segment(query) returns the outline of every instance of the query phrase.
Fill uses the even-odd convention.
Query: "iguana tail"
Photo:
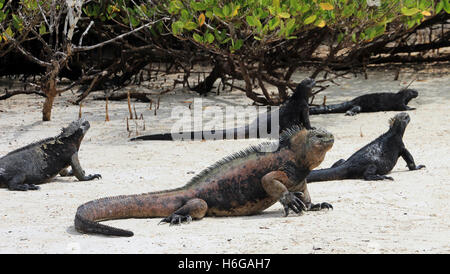
[[[306,179],[308,183],[324,181],[326,181],[341,180],[346,179],[347,171],[346,167],[344,166],[338,166],[338,167],[315,170],[312,170],[309,174]]]
[[[209,140],[242,139],[249,139],[249,134],[248,129],[242,127],[240,128],[229,129],[223,130],[201,131],[191,132],[184,132],[175,134],[169,133],[155,134],[138,136],[130,139],[130,141],[143,140],[171,140],[169,141],[178,140]],[[260,136],[256,136],[257,138]]]
[[[309,110],[309,114],[312,115],[319,114],[338,113],[344,113],[352,107],[351,103],[350,101],[338,104],[326,105],[310,107]]]
[[[132,231],[125,230],[98,223],[101,221],[112,220],[116,219],[139,218],[166,217],[175,211],[181,204],[178,202],[182,200],[177,195],[173,195],[168,190],[167,192],[142,194],[136,195],[125,195],[113,197],[102,198],[88,202],[78,207],[75,217],[74,224],[76,230],[82,233],[92,233],[116,236],[121,236],[130,237],[134,235]]]

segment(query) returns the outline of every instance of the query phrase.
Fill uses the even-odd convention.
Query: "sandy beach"
[[[109,122],[105,122],[105,101],[94,101],[92,94],[83,102],[82,116],[90,121],[91,127],[80,146],[79,159],[87,174],[99,173],[104,177],[100,180],[81,182],[69,177],[57,177],[50,183],[42,184],[39,191],[18,192],[0,188],[0,253],[450,253],[450,105],[450,75],[429,73],[402,74],[396,82],[392,73],[372,71],[367,80],[360,76],[341,79],[317,96],[316,103],[321,103],[323,95],[327,95],[327,104],[342,102],[367,93],[378,92],[396,92],[416,78],[410,87],[419,90],[419,97],[412,100],[408,105],[417,109],[408,112],[411,118],[403,140],[417,164],[424,164],[427,168],[410,172],[401,157],[390,175],[395,181],[373,181],[353,180],[322,182],[308,185],[313,202],[329,202],[335,210],[294,214],[282,218],[282,206],[277,203],[259,215],[238,217],[208,218],[177,226],[157,225],[161,218],[116,220],[103,223],[133,231],[134,237],[126,238],[79,234],[74,228],[73,221],[77,207],[90,200],[114,195],[135,194],[179,187],[202,170],[223,157],[264,140],[185,141],[181,142],[149,141],[129,142],[129,137],[144,134],[168,132],[175,121],[170,112],[176,106],[186,106],[198,95],[179,89],[161,96],[159,109],[155,113],[148,103],[133,102],[138,116],[142,115],[144,120],[129,120],[130,135],[126,128],[128,110],[127,101],[109,103]],[[79,116],[79,107],[67,101],[76,97],[70,91],[56,99],[51,122],[41,122],[42,97],[19,95],[0,102],[0,155],[43,138],[57,135],[63,127]],[[311,116],[312,126],[325,128],[336,136],[334,145],[319,168],[328,167],[341,158],[345,158],[389,129],[388,120],[398,112],[378,112],[347,116],[340,114],[318,115]],[[229,93],[212,94],[202,99],[203,107],[248,106],[252,103],[240,90]],[[308,73],[296,73],[296,80],[302,80]]]

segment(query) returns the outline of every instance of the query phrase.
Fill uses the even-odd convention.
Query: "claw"
[[[316,204],[315,204],[311,206],[310,210],[313,211],[318,211],[324,209],[328,209],[326,210],[333,209],[333,206],[331,204],[324,202]]]
[[[179,225],[184,222],[190,223],[192,221],[192,217],[190,215],[186,215],[186,216],[175,214],[173,214],[161,220],[158,224],[158,225],[164,222],[165,223],[169,223],[169,226],[175,225]]]
[[[306,206],[301,199],[296,196],[295,194],[300,195],[299,193],[286,192],[279,200],[282,205],[283,205],[284,211],[284,216],[287,217],[289,213],[289,209],[293,210],[294,212],[298,214],[305,210],[306,210]]]
[[[33,184],[28,184],[28,190],[39,190],[40,188],[40,187]]]
[[[329,209],[333,209],[333,206],[331,204],[324,202],[320,204],[321,208],[325,208],[329,210]]]

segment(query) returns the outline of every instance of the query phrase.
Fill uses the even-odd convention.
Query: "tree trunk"
[[[46,99],[43,106],[43,121],[50,121],[51,119],[51,113],[54,100],[55,96],[49,93],[46,93],[47,95]]]
[[[43,111],[43,121],[50,121],[51,119],[51,114],[54,101],[55,98],[58,94],[56,83],[56,78],[58,74],[59,70],[59,66],[60,65],[55,62],[53,64],[53,69],[49,74],[48,79],[42,84],[43,88],[42,88],[47,97],[44,103],[42,113]]]

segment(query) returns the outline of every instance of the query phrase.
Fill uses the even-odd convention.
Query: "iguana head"
[[[417,97],[418,95],[418,91],[414,89],[403,89],[396,93],[399,95],[403,98],[404,98],[404,103],[407,104],[412,99]]]
[[[294,100],[298,97],[304,97],[306,94],[306,98],[311,96],[312,94],[312,89],[315,85],[316,83],[314,79],[310,78],[304,78],[306,79],[302,80],[296,88],[296,89],[291,97],[291,99],[295,99]]]
[[[327,151],[330,150],[334,142],[334,138],[332,134],[324,129],[318,128],[320,129],[316,129],[308,130],[304,129],[293,135],[290,139],[290,148],[295,152],[296,156],[296,161],[297,165],[311,170],[318,166],[323,160]]]
[[[403,112],[397,114],[389,120],[390,130],[395,130],[393,131],[400,133],[402,136],[404,132],[406,128],[406,127],[410,121],[410,117],[407,113]]]
[[[62,133],[60,135],[61,138],[68,138],[74,140],[77,144],[78,148],[84,136],[89,129],[90,128],[90,124],[86,119],[82,118],[72,122],[66,127],[62,129]]]

